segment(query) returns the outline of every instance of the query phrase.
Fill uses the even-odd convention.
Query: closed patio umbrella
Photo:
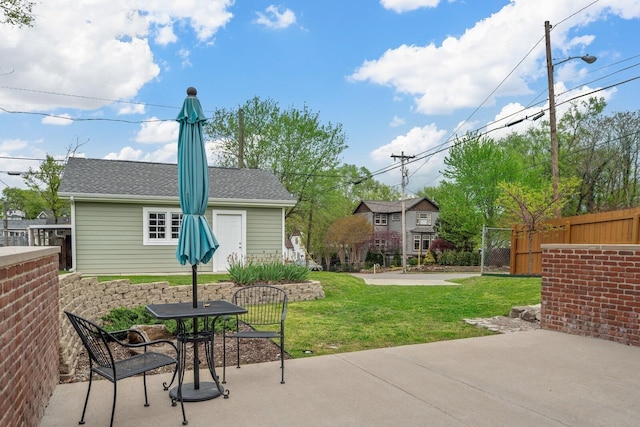
[[[191,87],[186,90],[188,95],[176,120],[180,123],[178,145],[178,182],[181,208],[183,213],[176,254],[177,258],[182,265],[189,263],[192,267],[193,308],[197,308],[197,267],[199,263],[207,263],[212,257],[219,245],[205,216],[209,193],[209,185],[208,166],[202,136],[202,125],[206,119],[200,103],[196,96],[197,92],[195,88]]]
[[[196,96],[197,90],[190,86],[187,90],[187,97],[176,120],[180,123],[178,145],[178,183],[182,218],[176,253],[177,260],[183,265],[189,263],[192,267],[192,293],[193,309],[198,308],[197,284],[197,267],[199,263],[207,263],[212,257],[219,245],[205,217],[209,193],[209,185],[208,166],[202,136],[202,124],[206,119],[200,103]],[[198,345],[194,343],[194,377],[193,390],[189,392],[199,401],[200,392]],[[197,319],[193,318],[193,335],[198,336],[198,328]]]

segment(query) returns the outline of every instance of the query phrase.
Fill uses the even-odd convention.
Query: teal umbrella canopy
[[[205,216],[209,193],[209,184],[208,167],[202,135],[202,127],[206,118],[196,94],[196,89],[190,87],[187,91],[188,95],[176,120],[180,123],[178,145],[178,182],[181,208],[183,213],[176,254],[178,261],[183,265],[188,263],[195,267],[200,263],[207,263],[212,257],[219,245]],[[194,301],[197,297],[195,293],[197,289],[194,283]]]

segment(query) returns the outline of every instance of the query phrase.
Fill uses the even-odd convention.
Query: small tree
[[[35,219],[46,207],[44,202],[38,191],[7,187],[2,190],[3,199],[6,203],[7,209],[17,209],[22,211],[26,214],[26,219]]]
[[[372,224],[362,215],[354,215],[340,218],[331,225],[327,231],[324,242],[326,247],[333,249],[339,256],[341,264],[344,264],[347,255],[351,262],[359,262],[363,248],[369,240],[373,230]]]
[[[556,212],[561,210],[564,205],[569,201],[570,196],[574,194],[580,182],[578,178],[561,179],[558,188],[557,197],[554,198],[551,182],[539,188],[532,188],[519,183],[513,183],[501,182],[498,186],[502,192],[497,201],[504,210],[505,215],[509,220],[522,224],[528,236],[528,274],[532,274],[533,268],[533,240],[535,232],[546,232],[549,228],[548,221],[554,218]]]
[[[47,154],[45,161],[35,170],[31,168],[24,176],[25,182],[30,189],[38,193],[44,201],[44,205],[52,214],[56,224],[65,212],[67,212],[69,207],[69,202],[58,197],[58,190],[60,186],[62,174],[65,166],[64,162],[56,161],[52,156]]]

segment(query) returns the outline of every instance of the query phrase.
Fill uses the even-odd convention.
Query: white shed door
[[[213,229],[220,246],[214,254],[214,259],[213,268],[215,272],[226,272],[229,263],[228,258],[234,255],[240,260],[244,259],[246,247],[245,228],[245,219],[246,217],[244,212],[230,211],[213,211]]]

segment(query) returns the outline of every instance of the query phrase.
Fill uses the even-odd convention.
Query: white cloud
[[[166,144],[160,148],[144,156],[143,160],[151,162],[176,163],[177,161],[177,142],[173,143]]]
[[[181,59],[181,65],[183,68],[190,67],[193,65],[190,61],[190,51],[187,49],[180,49],[177,53],[177,54]]]
[[[364,62],[350,77],[353,81],[364,81],[393,87],[397,93],[414,96],[417,111],[427,114],[448,114],[458,109],[477,107],[486,100],[485,105],[494,105],[497,97],[530,94],[529,82],[533,79],[543,78],[546,74],[544,62],[545,58],[544,42],[538,44],[544,32],[542,23],[546,20],[558,21],[575,13],[575,5],[570,2],[558,2],[554,0],[512,0],[498,12],[479,22],[458,37],[450,36],[439,44],[433,43],[424,46],[404,45],[388,50],[378,59]],[[606,2],[599,2],[555,28],[552,33],[552,48],[570,52],[585,50],[595,38],[590,35],[572,36],[576,29],[612,13],[640,15],[637,5]],[[519,66],[518,63],[537,42],[537,47]],[[405,2],[384,1],[388,4],[399,6]],[[518,64],[516,71],[503,83],[503,81]],[[500,85],[499,89],[487,99],[493,89]]]
[[[164,46],[169,44],[174,43],[179,39],[174,32],[172,25],[163,25],[158,28],[156,35],[155,42],[160,45]]]
[[[136,161],[170,163],[177,163],[177,143],[168,143],[154,151],[145,153],[143,150],[135,149],[129,146],[124,147],[118,152],[112,152],[106,155],[104,158],[110,160],[125,160]]]
[[[256,12],[258,18],[254,21],[258,24],[270,29],[284,29],[296,23],[296,17],[294,12],[287,8],[283,10],[275,5],[270,5],[265,9],[265,13],[260,12]]]
[[[136,142],[143,143],[148,143],[152,144],[169,142],[178,140],[179,130],[179,125],[177,121],[162,121],[155,117],[151,117],[148,121],[142,123],[139,130],[134,139]]]
[[[114,160],[130,160],[135,161],[140,160],[144,151],[135,149],[129,146],[127,146],[122,148],[119,152],[111,152],[106,155],[103,159]]]
[[[41,120],[42,124],[58,125],[63,126],[67,126],[72,124],[73,122],[70,115],[66,113],[61,114],[57,114],[54,116],[46,116]]]
[[[447,131],[437,129],[436,124],[431,124],[423,127],[415,127],[408,131],[405,135],[401,135],[392,140],[391,142],[376,149],[370,154],[370,158],[375,162],[379,164],[385,164],[389,163],[392,154],[399,155],[403,152],[406,156],[418,155],[432,149],[442,143]]]
[[[399,13],[410,11],[421,8],[432,8],[437,7],[441,0],[380,0],[380,4],[386,9],[389,9]]]
[[[394,116],[392,120],[389,125],[391,126],[389,127],[398,127],[406,124],[406,120],[400,117],[396,116]]]
[[[0,88],[0,97],[5,108],[24,111],[47,110],[59,108],[95,109],[110,103],[109,99],[132,99],[144,85],[158,77],[160,69],[154,58],[150,44],[150,36],[155,35],[155,40],[161,44],[174,42],[174,25],[192,29],[200,42],[209,43],[213,35],[231,19],[232,15],[228,10],[235,0],[209,0],[205,2],[194,0],[173,1],[161,0],[151,2],[140,0],[96,0],[89,2],[70,2],[66,0],[49,0],[34,3],[33,12],[38,19],[34,28],[17,28],[4,25],[0,27],[0,56],[3,60],[2,67],[16,71],[2,78],[4,88]],[[62,96],[44,92],[87,95],[91,97]],[[11,90],[10,88],[29,88],[30,92]]]
[[[17,151],[27,147],[27,141],[22,140],[18,139],[11,139],[5,140],[0,141],[0,152],[4,153]]]
[[[146,110],[145,105],[141,103],[127,103],[123,105],[122,105],[117,112],[118,115],[141,114],[144,114]]]

